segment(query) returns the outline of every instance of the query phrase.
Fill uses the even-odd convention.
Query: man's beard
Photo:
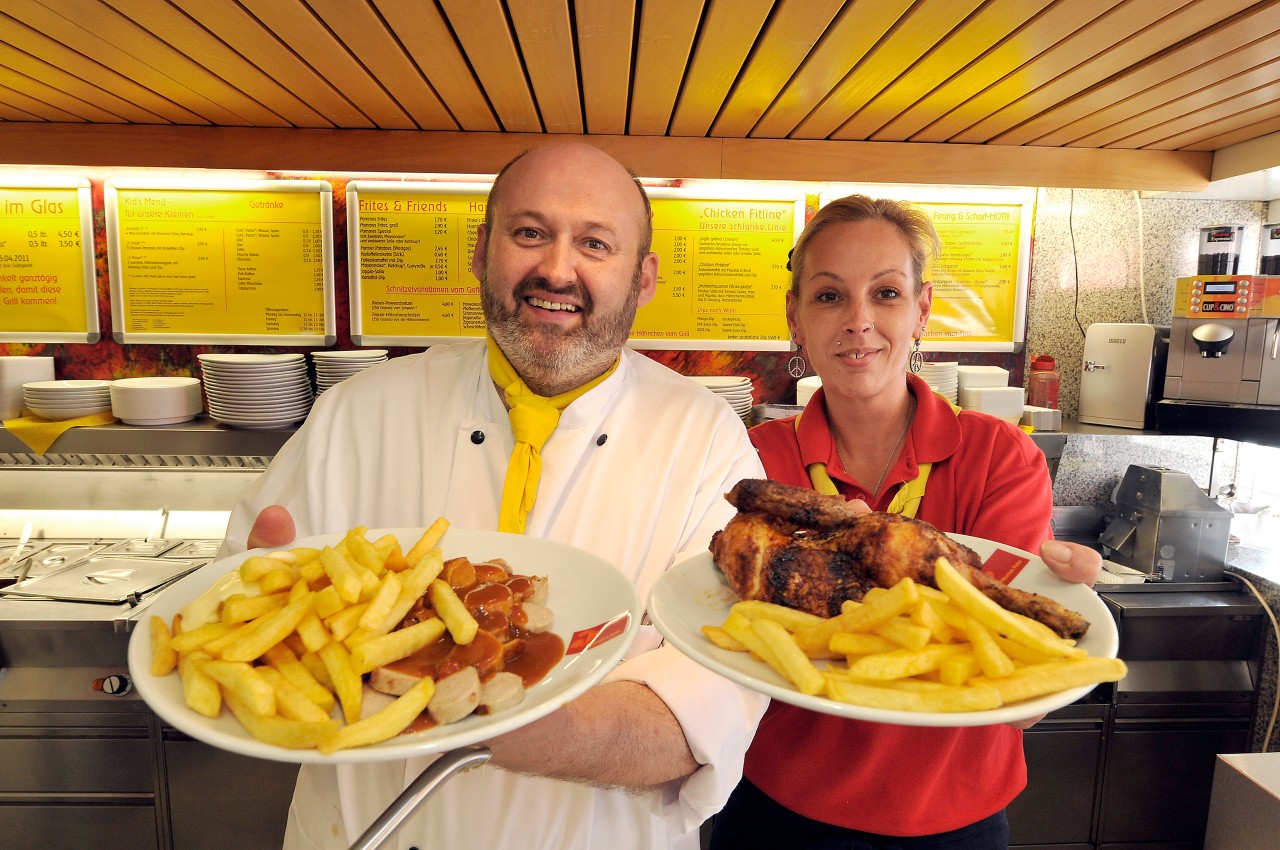
[[[487,284],[487,271],[480,281],[482,307],[490,333],[512,365],[530,388],[544,395],[558,394],[580,386],[605,372],[617,357],[629,335],[636,315],[640,289],[641,267],[638,263],[626,301],[612,313],[598,313],[590,294],[579,285],[555,288],[542,278],[527,278],[518,285],[513,295],[514,307],[510,310]],[[578,328],[566,329],[549,324],[526,322],[521,310],[533,309],[524,300],[533,292],[572,297],[580,306],[582,321]]]

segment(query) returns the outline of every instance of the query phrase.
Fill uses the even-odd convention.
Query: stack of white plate
[[[268,429],[288,426],[305,418],[311,407],[313,396],[305,358],[302,354],[199,354],[210,417],[222,423],[245,429]]]
[[[189,421],[202,411],[202,402],[199,379],[193,377],[175,376],[160,376],[118,379],[111,382],[110,390],[111,408],[114,415],[126,424],[146,426],[174,424]]]
[[[48,380],[25,383],[23,387],[24,406],[34,415],[49,420],[65,420],[111,410],[110,382],[105,380]]]
[[[319,351],[310,352],[315,369],[317,395],[334,385],[368,367],[387,360],[387,350],[381,349],[367,350]]]
[[[752,384],[749,378],[742,376],[688,376],[694,381],[709,389],[713,393],[726,401],[735,412],[744,422],[749,419],[753,403],[752,392]]]
[[[926,361],[918,375],[927,382],[933,391],[945,397],[954,404],[957,400],[958,390],[958,362],[932,362]]]

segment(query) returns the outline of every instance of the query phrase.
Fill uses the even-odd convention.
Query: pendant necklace
[[[873,499],[878,499],[880,491],[889,471],[898,457],[905,443],[905,439],[912,423],[916,407],[916,399],[912,393],[909,413],[906,422],[897,442],[886,463],[874,488],[871,492]],[[835,447],[842,464],[847,472],[848,466],[837,440]]]

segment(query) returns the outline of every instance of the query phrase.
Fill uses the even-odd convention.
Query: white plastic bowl
[[[111,408],[114,415],[126,424],[146,425],[172,424],[190,420],[202,410],[201,383],[198,378],[175,376],[128,378],[113,381],[110,388]]]

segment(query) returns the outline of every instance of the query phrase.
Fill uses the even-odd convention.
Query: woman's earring
[[[808,369],[808,365],[803,356],[803,350],[802,346],[798,346],[796,351],[792,355],[787,364],[787,371],[792,377],[798,379],[804,377]]]
[[[920,339],[916,338],[914,342],[914,347],[909,358],[909,367],[912,373],[919,373],[923,367],[925,361],[920,348]]]

